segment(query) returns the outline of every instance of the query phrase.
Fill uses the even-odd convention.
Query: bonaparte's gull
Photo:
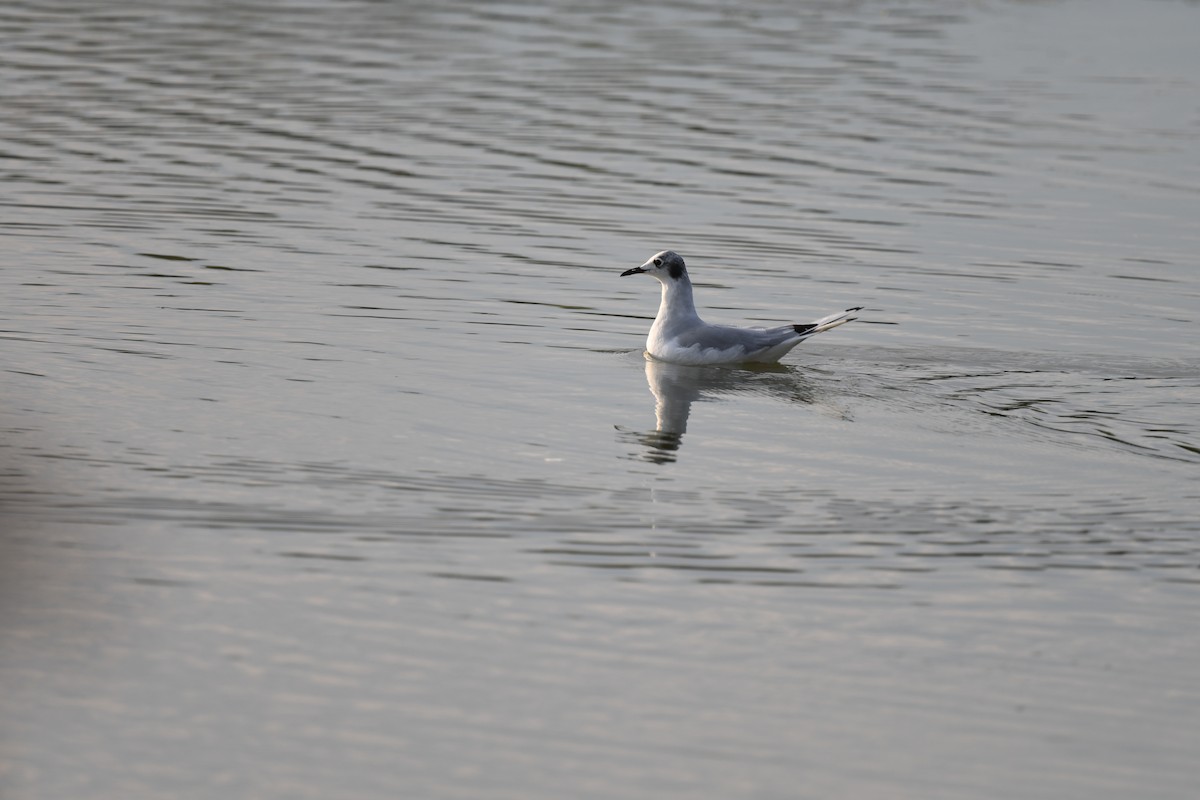
[[[642,273],[655,277],[662,285],[661,304],[648,336],[646,346],[649,354],[658,360],[687,365],[731,364],[751,362],[774,363],[807,338],[855,319],[849,315],[863,307],[854,307],[807,324],[791,324],[770,328],[747,328],[709,324],[700,319],[695,309],[692,287],[683,258],[668,249],[656,254],[642,265],[625,271],[620,277]]]

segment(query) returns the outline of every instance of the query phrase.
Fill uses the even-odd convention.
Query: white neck
[[[667,335],[675,328],[694,325],[699,319],[694,304],[692,286],[686,274],[680,278],[663,280],[660,306],[653,326],[659,333]]]

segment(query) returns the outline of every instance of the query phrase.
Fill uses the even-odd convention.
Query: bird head
[[[621,277],[642,273],[647,274],[663,282],[680,280],[687,274],[684,259],[672,250],[665,250],[656,254],[640,266],[627,270],[621,274]]]

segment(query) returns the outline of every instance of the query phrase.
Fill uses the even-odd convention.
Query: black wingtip
[[[806,324],[793,324],[794,331],[798,334],[803,334],[812,330],[817,327],[815,323],[810,323]]]

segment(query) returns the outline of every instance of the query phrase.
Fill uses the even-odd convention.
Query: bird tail
[[[856,319],[852,314],[863,307],[854,307],[822,318],[812,323],[792,325],[794,329],[798,334],[811,335],[826,331]]]

